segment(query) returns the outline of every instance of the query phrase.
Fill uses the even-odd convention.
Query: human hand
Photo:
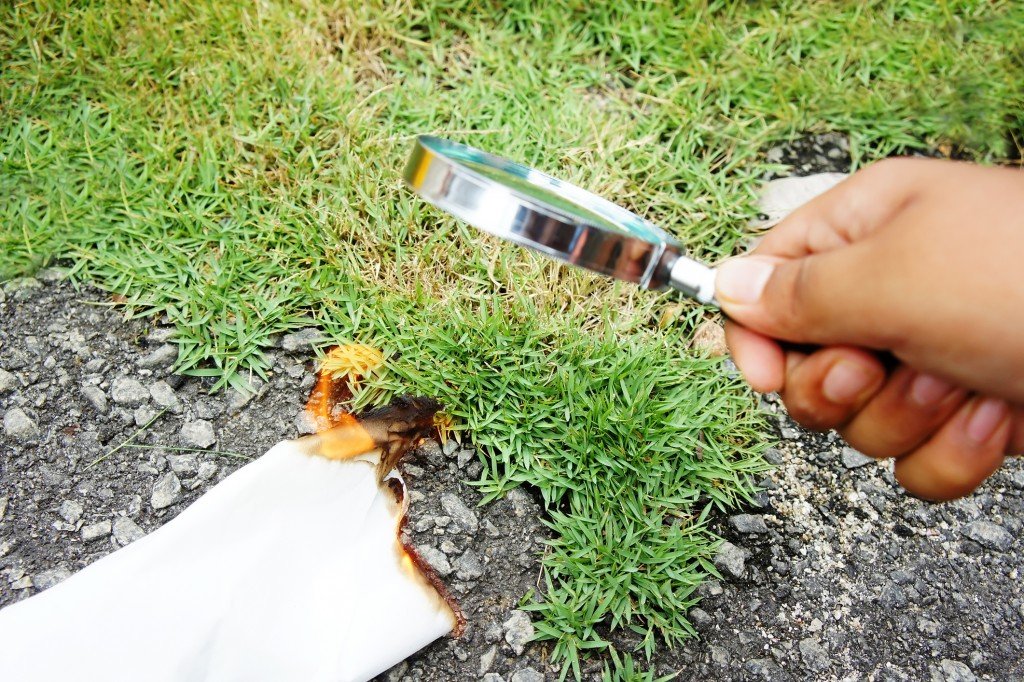
[[[912,495],[942,501],[968,494],[1001,465],[1004,454],[1024,453],[1024,172],[936,160],[892,159],[871,165],[800,208],[768,233],[752,254],[722,263],[717,276],[717,298],[729,318],[725,334],[736,364],[755,391],[779,391],[793,419],[819,431],[835,427],[852,446],[873,457],[896,457],[895,477]],[[810,354],[784,350],[778,340],[821,346]],[[880,354],[891,354],[899,363],[889,374]]]

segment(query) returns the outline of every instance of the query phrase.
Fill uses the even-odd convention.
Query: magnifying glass
[[[528,167],[468,146],[432,136],[418,136],[403,177],[411,188],[430,203],[484,231],[532,249],[553,258],[650,289],[673,288],[705,304],[717,305],[714,297],[715,269],[685,255],[684,248],[656,225],[592,193]]]

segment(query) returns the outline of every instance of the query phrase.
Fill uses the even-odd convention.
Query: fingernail
[[[978,444],[982,444],[989,440],[1008,414],[1008,407],[1004,400],[996,398],[987,398],[976,404],[968,420],[966,431],[968,438]]]
[[[938,404],[952,390],[953,386],[943,380],[928,374],[918,374],[911,383],[909,392],[911,401],[920,406],[928,407]]]
[[[836,404],[848,404],[854,401],[861,393],[865,391],[876,378],[875,373],[860,363],[842,360],[831,367],[824,379],[822,385],[822,392],[825,398]]]
[[[775,266],[772,261],[758,257],[741,257],[726,261],[718,267],[716,278],[716,291],[718,299],[740,304],[749,304],[758,301]]]

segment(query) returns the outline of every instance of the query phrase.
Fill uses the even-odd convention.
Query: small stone
[[[713,621],[712,617],[703,609],[694,607],[688,613],[690,619],[697,627],[704,628],[711,624]]]
[[[504,639],[510,646],[516,655],[521,655],[525,649],[526,645],[534,636],[534,627],[528,614],[521,610],[513,610],[508,620],[503,623]]]
[[[745,560],[748,554],[745,550],[727,541],[722,543],[714,559],[715,566],[724,570],[735,577],[741,577],[745,571]]]
[[[465,467],[475,456],[475,451],[471,449],[462,449],[458,451],[457,458],[457,464],[460,469]]]
[[[841,456],[841,460],[845,468],[849,469],[860,468],[875,461],[874,459],[863,454],[853,448],[847,446],[842,448]]]
[[[450,438],[445,441],[442,447],[443,452],[446,456],[450,456],[456,452],[459,447],[459,443],[455,440]]]
[[[784,458],[781,452],[776,448],[769,448],[763,452],[763,456],[765,460],[774,465],[780,465],[784,463]]]
[[[149,392],[138,380],[131,378],[122,376],[117,378],[112,382],[111,391],[111,397],[115,404],[133,408],[139,406],[148,401],[149,397]]]
[[[804,665],[811,670],[820,672],[828,668],[829,664],[829,658],[827,653],[817,638],[807,638],[799,641],[799,649]]]
[[[117,544],[123,547],[145,536],[145,531],[130,518],[120,516],[114,519],[112,529],[113,537]]]
[[[711,662],[719,666],[728,666],[731,660],[731,657],[728,651],[722,647],[713,645],[709,647],[710,658]]]
[[[729,524],[738,531],[742,533],[760,534],[767,533],[769,530],[762,516],[750,514],[739,514],[729,517]]]
[[[491,621],[483,632],[484,641],[491,644],[498,642],[502,637],[503,632],[499,623]]]
[[[961,662],[948,659],[942,659],[938,666],[931,667],[931,682],[977,682],[977,677],[967,665]]]
[[[8,505],[9,497],[5,495],[6,496],[0,497],[0,521],[3,521],[4,517],[5,517]]]
[[[16,377],[11,373],[0,368],[0,393],[3,393],[14,390],[19,385]]]
[[[452,567],[447,558],[441,551],[429,545],[416,545],[416,553],[441,577],[445,577],[451,574]]]
[[[81,533],[83,541],[88,542],[109,536],[112,530],[112,523],[108,520],[104,520],[89,525],[82,528]]]
[[[521,488],[514,488],[509,490],[506,496],[513,507],[513,512],[516,517],[520,518],[535,514],[537,510],[534,501],[526,491]]]
[[[58,511],[59,515],[68,523],[74,525],[81,517],[84,510],[83,506],[78,502],[70,500],[64,500],[61,504]]]
[[[197,470],[197,461],[195,455],[185,454],[180,455],[167,455],[166,458],[171,469],[174,473],[180,476],[189,476]]]
[[[482,677],[482,682],[504,682],[504,678],[500,675],[496,673],[487,673]]]
[[[178,357],[178,349],[177,345],[168,343],[160,346],[143,357],[137,363],[140,368],[155,369],[168,367],[174,364]]]
[[[173,471],[167,473],[156,482],[153,488],[151,499],[151,506],[156,510],[162,509],[170,506],[179,500],[182,492],[182,488],[179,480]]]
[[[0,559],[6,556],[14,546],[13,542],[9,540],[0,541]]]
[[[171,386],[165,381],[160,380],[149,387],[149,392],[155,404],[175,414],[181,414],[183,411],[183,407],[179,398]]]
[[[183,424],[179,433],[179,439],[184,445],[203,449],[208,448],[216,443],[216,437],[212,423],[203,419],[196,419],[198,420],[188,421]]]
[[[472,550],[468,550],[454,562],[454,567],[457,577],[462,580],[473,580],[482,576],[484,572],[484,567],[478,554]]]
[[[148,405],[143,405],[135,409],[133,416],[135,424],[141,427],[151,423],[159,413]]]
[[[68,278],[69,274],[69,270],[67,268],[55,267],[47,267],[36,272],[35,276],[38,280],[49,283],[54,283],[62,281]]]
[[[23,442],[36,439],[39,435],[39,429],[35,422],[19,407],[14,407],[6,412],[3,419],[4,429],[6,436],[15,440]]]
[[[12,590],[28,589],[33,587],[33,582],[32,577],[26,576],[11,582],[10,586]]]
[[[1009,549],[1013,543],[1013,536],[1001,526],[988,521],[979,520],[966,525],[962,530],[963,535],[989,549],[1003,552]]]
[[[497,654],[497,647],[492,645],[480,658],[479,671],[478,675],[483,675],[488,672],[489,672],[493,664]]]
[[[528,667],[514,672],[510,678],[511,682],[544,682],[545,678],[543,674],[531,667]]]
[[[307,435],[317,433],[320,429],[319,418],[314,415],[304,408],[296,416],[294,420],[294,425],[298,435]]]
[[[718,357],[725,356],[728,352],[725,336],[724,328],[713,320],[706,320],[699,325],[695,331],[691,343],[691,347],[697,354],[709,357]]]
[[[63,567],[58,567],[37,573],[32,579],[34,586],[39,590],[45,590],[67,579],[72,575],[71,571]]]
[[[409,669],[409,665],[407,661],[401,661],[401,662],[392,667],[387,673],[386,678],[387,682],[400,682],[405,679],[407,679],[407,674]]]
[[[219,467],[215,464],[207,461],[200,464],[196,477],[196,481],[204,483],[213,479],[219,471]]]
[[[489,519],[485,519],[483,523],[484,530],[487,536],[492,538],[496,538],[500,536],[500,531]]]
[[[317,328],[306,328],[299,331],[285,335],[282,340],[282,346],[285,351],[292,352],[309,349],[315,345],[319,345],[327,341],[324,336]]]
[[[106,394],[99,387],[92,385],[87,385],[82,388],[82,395],[98,414],[107,414],[109,407]]]
[[[479,524],[476,514],[465,505],[458,497],[451,493],[447,493],[441,496],[441,504],[446,513],[449,515],[467,532],[474,533],[478,530]]]

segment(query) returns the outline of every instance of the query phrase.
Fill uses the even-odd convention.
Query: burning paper
[[[460,617],[400,541],[399,532],[407,506],[404,483],[394,467],[399,458],[431,430],[438,403],[428,399],[403,399],[360,417],[332,415],[333,428],[310,437],[280,443],[256,461],[233,473],[165,526],[88,567],[53,588],[0,611],[0,680],[35,680],[366,680],[388,668],[458,626]]]

